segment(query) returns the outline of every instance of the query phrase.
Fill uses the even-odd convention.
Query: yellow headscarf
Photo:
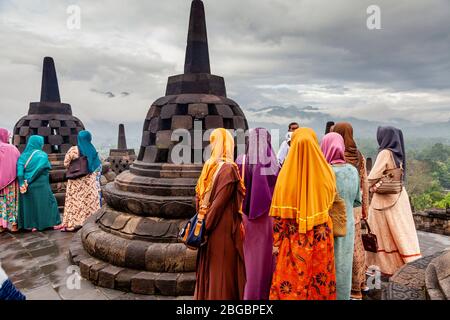
[[[285,219],[295,219],[299,225],[299,233],[305,233],[313,229],[313,227],[327,222],[329,217],[328,212],[334,201],[336,189],[335,175],[331,167],[327,162],[320,148],[316,134],[311,128],[299,128],[293,133],[290,150],[283,166],[279,174],[275,188],[270,212],[270,216],[279,217]]]
[[[196,186],[196,192],[200,202],[202,201],[204,196],[213,186],[213,177],[221,161],[222,162],[233,164],[237,169],[237,166],[234,162],[234,139],[230,132],[223,128],[219,128],[212,131],[210,137],[211,155],[204,165]]]

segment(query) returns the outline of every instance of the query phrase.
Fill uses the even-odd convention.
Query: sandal
[[[32,228],[31,232],[37,232],[38,230],[36,228]]]
[[[56,225],[58,226],[54,226],[53,229],[54,230],[61,230],[65,228],[64,225]]]
[[[13,233],[17,233],[19,230],[17,224],[13,224],[11,230],[9,230]]]
[[[75,230],[76,229],[72,227],[72,228],[63,227],[61,230],[61,232],[74,232]]]

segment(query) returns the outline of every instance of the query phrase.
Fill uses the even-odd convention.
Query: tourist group
[[[401,130],[391,127],[379,127],[377,135],[379,152],[371,172],[367,173],[366,160],[355,144],[351,123],[335,123],[320,143],[314,131],[292,123],[277,155],[273,152],[270,133],[264,128],[251,129],[246,139],[245,154],[235,155],[234,137],[227,129],[217,128],[210,135],[211,155],[205,163],[196,187],[197,208],[204,216],[204,230],[198,251],[195,300],[334,300],[361,299],[367,288],[366,273],[368,266],[376,266],[384,275],[391,275],[403,265],[420,257],[420,251],[408,196],[404,187],[406,167],[404,142]],[[64,163],[69,176],[62,223],[58,206],[49,182],[50,161],[43,150],[44,138],[36,135],[30,137],[22,154],[9,142],[10,138],[7,129],[0,129],[0,232],[26,230],[33,231],[51,228],[68,232],[80,229],[86,219],[101,207],[100,177],[102,165],[89,132],[79,131],[78,144],[70,149],[65,156]],[[362,229],[371,229],[372,235],[365,244]],[[6,281],[3,287],[12,286],[1,272],[0,280]],[[20,299],[20,293],[11,290],[9,294]]]
[[[195,300],[360,300],[367,291],[366,274],[368,267],[376,266],[384,276],[390,276],[403,265],[421,257],[418,240],[408,196],[404,186],[406,168],[405,151],[402,131],[393,127],[379,127],[377,134],[379,153],[369,175],[366,169],[366,160],[358,149],[353,137],[353,129],[350,123],[335,123],[319,144],[316,133],[311,128],[300,128],[296,122],[289,125],[289,132],[277,155],[272,151],[270,132],[262,128],[251,129],[246,141],[245,154],[234,157],[234,143],[232,135],[223,128],[215,129],[210,136],[211,156],[205,163],[196,187],[198,215],[204,216],[203,240],[198,248]],[[370,234],[363,233],[362,228],[371,230]]]

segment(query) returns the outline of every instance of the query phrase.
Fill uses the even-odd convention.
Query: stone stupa
[[[49,175],[52,190],[55,195],[61,213],[63,212],[65,197],[66,185],[67,181],[65,177],[66,170],[63,164],[64,158],[66,153],[72,146],[77,145],[77,136],[80,131],[85,129],[84,125],[77,117],[73,116],[71,105],[66,103],[61,103],[59,88],[55,66],[53,58],[49,57],[45,57],[43,61],[43,67],[40,102],[31,102],[29,108],[28,114],[20,119],[16,124],[13,131],[13,143],[21,152],[25,149],[28,138],[32,135],[39,135],[44,137],[44,145],[43,150],[48,153],[52,168]],[[107,183],[114,180],[115,176],[109,169],[109,163],[103,163],[103,175],[102,180]]]
[[[40,102],[31,102],[29,108],[28,114],[20,119],[14,127],[13,143],[21,152],[25,149],[28,137],[32,135],[39,135],[44,137],[44,145],[43,150],[49,154],[49,159],[52,165],[52,169],[50,172],[50,178],[51,186],[57,200],[59,208],[62,212],[64,204],[66,184],[65,173],[65,169],[63,163],[64,157],[69,148],[77,144],[77,136],[79,131],[84,130],[84,124],[76,117],[72,115],[71,104],[61,103],[58,82],[53,58],[49,57],[45,57],[43,61],[43,69]]]
[[[136,159],[136,157],[134,149],[128,149],[126,139],[125,132],[125,128],[123,124],[120,124],[119,127],[118,140],[117,149],[111,149],[109,156],[107,160],[111,165],[111,169],[118,175],[124,171],[129,170],[130,166]]]
[[[170,77],[167,86],[166,95],[153,103],[144,121],[142,141],[138,158],[131,166],[129,171],[122,172],[114,182],[107,185],[104,192],[107,205],[87,220],[83,228],[75,237],[70,249],[71,261],[80,266],[81,275],[99,286],[142,294],[172,296],[192,296],[195,284],[196,251],[188,250],[178,239],[178,233],[186,221],[195,214],[195,186],[202,168],[202,159],[196,163],[175,164],[170,153],[179,141],[172,141],[172,132],[177,129],[184,129],[192,133],[195,126],[201,125],[200,135],[207,130],[222,127],[229,129],[247,129],[248,125],[244,115],[237,103],[227,98],[224,78],[210,74],[210,69],[204,5],[201,0],[193,0],[191,9],[184,74]],[[192,155],[202,153],[207,144],[203,143],[198,148],[192,147]]]

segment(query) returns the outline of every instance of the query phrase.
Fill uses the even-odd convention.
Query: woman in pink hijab
[[[0,234],[9,228],[13,232],[17,232],[18,202],[19,196],[17,179],[17,161],[20,155],[20,153],[17,148],[9,143],[9,131],[0,127]]]
[[[321,143],[321,149],[327,161],[331,166],[335,174],[338,194],[345,202],[347,223],[346,226],[346,235],[342,237],[335,237],[334,244],[336,275],[336,282],[337,300],[350,300],[352,283],[352,272],[355,228],[354,221],[353,208],[361,206],[361,197],[359,185],[359,173],[353,165],[346,163],[344,154],[345,150],[344,138],[339,134],[334,132],[326,134]]]

